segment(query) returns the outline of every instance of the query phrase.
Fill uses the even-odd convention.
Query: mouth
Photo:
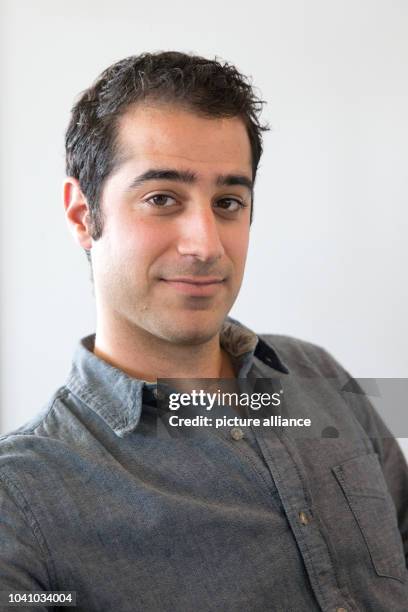
[[[159,279],[171,288],[181,293],[193,296],[202,297],[209,297],[217,293],[225,284],[225,279],[217,277],[206,278],[200,277],[194,277],[190,278],[184,277],[179,277],[172,279]]]

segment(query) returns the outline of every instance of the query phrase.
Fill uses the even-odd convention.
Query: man
[[[91,262],[97,314],[96,334],[80,341],[69,378],[37,419],[4,437],[0,445],[0,582],[2,591],[75,591],[77,611],[278,611],[323,610],[329,612],[406,610],[408,601],[407,577],[408,487],[407,467],[398,446],[363,394],[343,392],[349,376],[324,350],[303,341],[281,336],[259,336],[228,316],[243,279],[253,208],[253,188],[262,147],[259,112],[262,105],[249,83],[233,66],[181,53],[169,52],[129,57],[109,67],[75,104],[66,137],[67,175],[64,185],[64,203],[69,227]],[[252,399],[259,390],[278,401],[254,410],[246,405],[183,403],[181,391],[194,388],[194,378],[247,392]],[[286,416],[308,417],[314,427],[291,431],[280,418]],[[206,414],[220,417],[220,426],[192,425],[182,419]],[[169,405],[168,399],[179,400],[179,409]],[[267,427],[262,419],[278,418]],[[257,414],[262,426],[249,419]]]

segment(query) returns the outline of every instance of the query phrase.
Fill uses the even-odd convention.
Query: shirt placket
[[[359,609],[345,589],[341,589],[337,581],[335,566],[329,543],[323,534],[322,529],[318,516],[314,514],[311,497],[307,484],[307,480],[303,472],[302,462],[295,445],[282,427],[252,427],[253,433],[280,499],[287,519],[300,551],[314,594],[321,609],[325,612],[358,612]],[[283,386],[281,382],[274,382],[262,380],[262,388],[269,387],[268,391],[273,393]],[[254,382],[257,374],[263,376],[255,368],[252,373]]]

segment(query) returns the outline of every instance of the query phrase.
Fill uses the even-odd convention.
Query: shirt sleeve
[[[50,591],[50,581],[46,562],[42,548],[41,539],[35,519],[26,503],[21,497],[21,492],[16,485],[8,476],[0,473],[0,591]],[[24,606],[24,610],[46,611],[47,607],[32,606],[32,607]]]
[[[378,455],[386,483],[393,499],[397,515],[399,529],[403,542],[406,564],[408,568],[408,465],[399,444],[362,390],[360,394],[347,394],[352,396],[350,400],[355,415],[366,431],[370,438],[375,451]]]
[[[378,455],[386,483],[394,503],[398,521],[398,525],[403,544],[407,569],[408,567],[408,465],[404,455],[397,441],[357,381],[330,355],[325,350],[321,349],[327,359],[335,365],[340,381],[342,395],[350,407],[356,419],[369,437],[374,450]],[[343,392],[345,386],[354,392]]]

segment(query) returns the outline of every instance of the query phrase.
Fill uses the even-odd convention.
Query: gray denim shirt
[[[313,425],[307,432],[283,427],[178,427],[175,435],[169,426],[170,411],[160,407],[154,396],[154,384],[131,378],[92,353],[94,336],[85,337],[79,344],[67,383],[58,390],[44,411],[34,420],[0,440],[0,590],[76,591],[78,612],[245,612],[356,611],[395,612],[408,610],[408,469],[400,449],[364,394],[342,392],[349,375],[320,347],[278,334],[258,336],[229,317],[224,324],[220,341],[233,358],[238,381],[253,391],[277,391],[282,394],[284,414],[309,416]],[[262,407],[255,416],[269,417],[276,408]],[[225,416],[238,415],[233,408],[218,406]]]

